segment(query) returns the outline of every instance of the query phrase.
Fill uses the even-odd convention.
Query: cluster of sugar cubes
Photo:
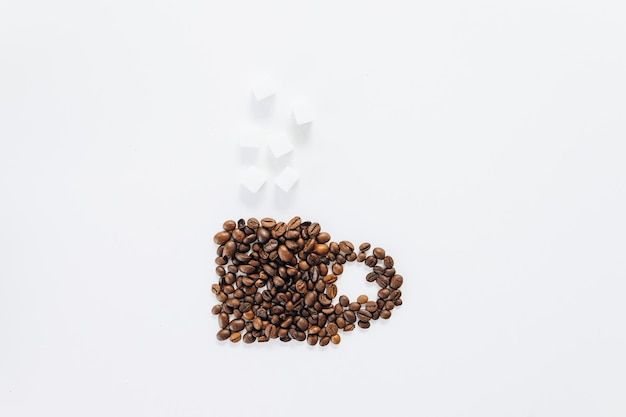
[[[239,142],[240,147],[249,148],[260,148],[267,144],[274,158],[280,158],[288,154],[294,150],[293,144],[286,133],[281,131],[268,134],[260,129],[251,128],[240,131]],[[256,193],[264,184],[267,180],[266,173],[253,165],[242,171],[240,179],[241,184],[252,193]],[[298,180],[300,175],[288,165],[274,179],[275,185],[285,192],[289,192]],[[293,115],[297,125],[302,126],[309,124],[313,121],[313,113],[311,107],[305,103],[298,103],[294,105]],[[255,84],[251,90],[258,103],[275,95],[275,88],[273,83],[269,81],[262,81]]]

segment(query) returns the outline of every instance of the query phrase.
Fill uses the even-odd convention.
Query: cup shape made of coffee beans
[[[340,333],[354,330],[357,326],[364,329],[369,328],[373,320],[390,318],[394,308],[402,304],[401,289],[404,278],[395,271],[393,258],[381,248],[364,243],[357,248],[349,241],[333,242],[329,233],[322,231],[319,223],[302,220],[298,215],[287,222],[277,221],[271,218],[228,220],[223,223],[223,229],[214,235],[214,242],[218,245],[215,270],[219,281],[211,286],[218,302],[211,311],[218,317],[219,329],[217,339],[221,341],[252,343],[279,339],[284,342],[294,340],[314,345],[340,344]],[[345,295],[338,295],[337,279],[343,272],[343,265],[353,261],[362,262],[372,270],[364,278],[369,282],[376,282],[380,288],[374,301],[363,295],[352,301]]]

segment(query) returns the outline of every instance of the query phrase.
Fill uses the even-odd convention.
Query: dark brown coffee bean
[[[366,329],[370,327],[370,322],[368,321],[358,321],[358,326],[364,329]]]
[[[243,342],[247,344],[253,343],[256,339],[256,338],[252,333],[248,332],[243,337]]]
[[[223,223],[223,227],[224,231],[226,231],[230,232],[236,228],[237,226],[236,222],[232,220],[228,220]]]
[[[246,236],[244,232],[240,229],[234,229],[232,233],[232,239],[241,244]]]
[[[385,309],[380,312],[380,318],[384,319],[388,319],[391,315],[392,314],[390,310]]]
[[[377,303],[373,301],[368,301],[365,305],[365,309],[370,312],[373,313],[378,309]]]
[[[339,253],[339,244],[336,242],[330,242],[329,246],[329,250],[332,254],[336,254],[335,255]]]
[[[260,224],[260,223],[256,218],[252,217],[253,218],[249,218],[247,222],[247,225],[250,229],[255,230],[259,228]]]
[[[400,275],[394,275],[391,279],[389,286],[393,289],[396,289],[400,288],[403,282],[403,277]]]
[[[276,222],[274,219],[270,218],[263,218],[261,221],[261,225],[266,228],[268,229],[272,229],[276,224]]]
[[[212,308],[212,314],[217,315],[221,312],[222,312],[222,306],[220,305],[214,305]]]
[[[321,229],[321,228],[319,224],[315,222],[310,224],[307,229],[308,233],[308,235],[312,237],[316,236],[320,233]]]
[[[317,242],[321,244],[323,244],[329,242],[331,238],[331,236],[329,233],[325,232],[320,232],[316,237]]]
[[[313,334],[309,334],[307,337],[307,343],[312,346],[316,345],[318,342],[318,336]]]
[[[327,287],[326,292],[327,294],[330,299],[332,299],[337,295],[337,291],[338,291],[337,287],[335,284],[331,284]]]
[[[354,246],[351,242],[347,241],[341,241],[339,244],[339,248],[341,252],[347,255],[352,253],[354,250]]]
[[[365,252],[369,250],[371,246],[370,243],[366,242],[364,242],[359,246],[359,250],[362,252]]]
[[[357,256],[356,252],[353,252],[347,255],[346,256],[346,261],[349,262],[353,262],[353,261],[357,260],[358,254]]]
[[[217,334],[217,339],[221,341],[228,340],[231,334],[230,330],[226,329],[221,329]]]
[[[313,305],[317,300],[317,293],[312,291],[306,293],[304,300],[305,305],[309,306],[313,306]]]
[[[323,293],[318,296],[318,300],[323,306],[327,306],[331,304],[332,302],[330,298],[324,293]]]
[[[226,231],[223,231],[216,233],[214,237],[214,242],[219,245],[222,245],[228,241],[231,237],[231,233]]]
[[[374,267],[377,263],[377,259],[375,256],[371,255],[367,257],[366,256],[364,263],[369,267]]]
[[[348,323],[350,324],[346,324],[343,330],[346,332],[348,332],[354,330],[356,326],[352,323]]]
[[[378,276],[376,280],[377,284],[382,288],[384,288],[388,286],[389,284],[389,278],[385,276]]]
[[[340,316],[336,318],[336,323],[338,327],[343,329],[345,327],[346,323],[344,317]]]
[[[343,267],[341,264],[337,263],[334,263],[332,267],[332,271],[335,275],[339,275],[343,273]]]
[[[334,323],[328,323],[326,327],[327,334],[332,336],[333,335],[337,334],[338,330],[338,326]]]
[[[230,329],[234,332],[238,332],[245,328],[245,323],[243,319],[237,319],[230,322]]]
[[[344,307],[346,307],[350,304],[348,296],[343,295],[339,297],[339,304]]]
[[[383,263],[386,269],[387,268],[392,268],[394,265],[394,261],[392,257],[387,255],[383,259]]]
[[[364,262],[367,256],[365,252],[362,252],[357,255],[356,260],[358,262]]]
[[[229,319],[229,315],[225,313],[220,313],[218,317],[219,326],[223,329],[227,327],[228,327],[230,318]]]
[[[329,344],[331,339],[330,336],[324,336],[326,337],[322,337],[319,341],[320,346],[325,346]]]
[[[379,247],[377,247],[373,249],[373,255],[378,259],[382,259],[386,256],[385,251],[385,250]]]
[[[361,321],[367,321],[371,320],[372,316],[372,313],[366,310],[359,310],[357,313],[357,318]]]
[[[291,251],[284,245],[280,245],[278,248],[278,254],[281,261],[286,262],[291,262],[294,258],[294,257]]]
[[[287,225],[283,222],[277,222],[277,223],[274,227],[271,232],[274,238],[278,238],[284,235],[287,230]]]
[[[354,311],[350,310],[345,310],[343,314],[345,319],[348,323],[354,323],[356,320],[356,314]]]

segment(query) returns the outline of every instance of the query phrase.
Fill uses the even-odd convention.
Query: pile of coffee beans
[[[340,331],[351,331],[357,327],[368,329],[372,320],[389,318],[394,308],[402,304],[400,288],[404,278],[395,271],[393,258],[381,248],[363,242],[357,250],[350,241],[333,242],[329,233],[322,231],[319,223],[302,220],[296,216],[286,223],[267,218],[223,222],[223,230],[214,235],[214,241],[217,245],[216,271],[219,281],[211,288],[219,302],[211,311],[217,315],[220,329],[217,334],[218,340],[243,341],[247,343],[266,342],[272,339],[306,341],[311,345],[339,344],[341,340]],[[380,288],[376,300],[370,300],[365,294],[353,300],[342,294],[335,303],[338,293],[336,282],[343,271],[343,264],[354,261],[362,262],[373,270],[366,275],[367,282],[376,282]]]

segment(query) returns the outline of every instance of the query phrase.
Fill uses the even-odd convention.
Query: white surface
[[[261,170],[254,166],[249,166],[251,167],[242,168],[241,171],[240,183],[247,189],[252,193],[256,193],[263,185],[266,182],[267,178],[266,174]]]
[[[3,1],[0,8],[0,416],[210,416],[240,414],[271,416],[337,414],[504,417],[626,416],[626,266],[625,63],[626,16],[623,1],[476,1],[359,3],[318,1],[301,8],[293,2],[61,2]],[[386,249],[405,278],[404,305],[387,321],[343,337],[341,346],[320,349],[297,343],[235,346],[216,342],[217,320],[211,314],[215,248],[211,238],[225,219],[271,216],[287,220],[295,214],[318,222],[338,240],[369,241]],[[269,152],[244,153],[229,137],[236,128],[252,125],[289,131],[296,150],[275,162]],[[269,186],[252,195],[238,185],[238,170],[257,162],[273,179],[287,164],[300,172],[300,182],[287,194]],[[316,104],[316,119],[309,129],[293,129],[292,102],[306,96]],[[248,83],[257,74],[269,74],[281,84],[275,98],[256,103]],[[356,264],[339,280],[340,291],[356,294],[366,287]],[[321,407],[310,407],[309,392],[319,394]]]
[[[240,130],[238,134],[239,138],[239,146],[243,148],[262,148],[265,143],[265,138],[266,134],[263,130],[259,128],[247,127]]]
[[[273,132],[268,134],[267,138],[267,142],[272,153],[275,158],[279,158],[293,151],[294,147],[291,141],[285,132]]]
[[[285,192],[289,192],[298,180],[299,179],[299,175],[296,171],[289,167],[285,167],[281,172],[275,179],[275,184],[281,189]]]

